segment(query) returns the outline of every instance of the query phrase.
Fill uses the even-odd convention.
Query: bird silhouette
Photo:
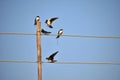
[[[55,59],[54,61],[54,56],[60,51],[57,51],[53,53],[48,57],[46,58],[49,62],[50,60],[50,63],[53,63],[57,61]]]
[[[53,17],[55,18],[50,18],[45,21],[45,22],[49,28],[53,28],[52,23],[54,21],[59,18],[57,17]]]
[[[50,34],[52,32],[45,31],[47,30],[42,29],[41,32],[46,35]]]
[[[62,35],[63,31],[63,29],[60,29],[58,32],[58,34],[56,38],[58,38]]]
[[[40,20],[40,17],[38,16],[37,15],[34,22],[34,26],[35,25],[38,23],[36,22]]]

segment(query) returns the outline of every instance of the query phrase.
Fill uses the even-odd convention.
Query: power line
[[[116,65],[114,64],[120,65],[120,62],[56,62],[52,64],[113,64]],[[11,62],[14,63],[12,62],[17,63],[37,63],[39,61],[29,60],[0,60],[0,62]],[[41,62],[44,64],[50,64],[52,63],[46,62]]]
[[[77,35],[73,34],[75,35],[71,34],[63,34],[62,36],[70,37],[74,37],[85,38],[120,38],[120,36],[87,36],[81,35]],[[50,35],[46,35],[49,36],[58,36],[55,34],[48,34]]]
[[[93,36],[89,35],[87,36],[83,35],[69,34],[64,34],[61,36],[72,37],[85,38],[120,38],[120,36]],[[32,33],[18,32],[0,32],[1,36],[2,35],[4,34],[5,35],[36,35],[36,33]],[[46,36],[57,36],[57,34],[50,34],[46,35],[42,33],[41,34],[41,35]]]
[[[35,33],[31,33],[19,32],[0,32],[1,35],[37,35]]]
[[[120,62],[57,62],[54,64],[119,64],[120,66]]]
[[[9,62],[22,63],[37,63],[37,61],[29,60],[0,60],[0,62]]]

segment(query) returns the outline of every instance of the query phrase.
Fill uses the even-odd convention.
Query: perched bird
[[[41,32],[47,35],[48,34],[52,33],[47,31],[43,29],[42,29]]]
[[[63,29],[60,29],[58,32],[58,34],[56,38],[58,38],[62,35],[63,31]]]
[[[46,23],[48,27],[53,28],[52,23],[54,21],[59,18],[57,17],[53,17],[55,18],[50,18],[45,21],[45,23]]]
[[[34,26],[35,25],[38,23],[36,22],[40,20],[40,17],[38,16],[37,15],[34,22]]]
[[[46,58],[49,62],[50,60],[50,63],[53,63],[57,61],[55,59],[54,61],[54,56],[59,52],[57,51],[55,52],[48,57]]]

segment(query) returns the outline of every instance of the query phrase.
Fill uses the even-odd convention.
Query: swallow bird
[[[63,29],[60,29],[58,32],[58,34],[56,38],[58,38],[62,35],[63,31]]]
[[[43,29],[42,29],[41,32],[47,35],[48,34],[52,33],[47,31]]]
[[[54,21],[59,18],[57,17],[53,17],[55,18],[50,18],[45,21],[45,22],[49,28],[53,28],[52,23]]]
[[[48,57],[46,58],[49,62],[50,60],[50,63],[53,63],[57,61],[55,59],[54,61],[54,56],[59,52],[57,51],[55,52]]]
[[[40,17],[38,16],[37,15],[34,22],[34,26],[35,25],[38,23],[36,22],[40,20]]]

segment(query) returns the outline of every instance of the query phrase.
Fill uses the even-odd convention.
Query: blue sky
[[[42,28],[55,34],[62,28],[64,30],[64,34],[74,34],[83,35],[106,36],[120,36],[120,0],[30,0],[0,0],[0,32],[15,32],[36,33],[36,27],[32,24],[34,24],[34,18],[38,15],[40,16],[41,24]],[[58,41],[58,45],[55,36],[41,36],[42,48],[42,62],[46,62],[45,58],[55,51],[59,51],[55,58],[59,62],[120,62],[120,39],[116,39],[110,38],[112,39],[100,38],[82,38],[68,37],[62,36]],[[120,75],[120,65],[109,65],[93,64],[95,65],[89,64],[42,64],[42,79],[45,80],[101,80],[119,80],[120,78],[119,73]],[[0,35],[0,60],[32,60],[37,61],[36,42],[36,35]],[[37,63],[0,63],[0,80],[37,80]],[[51,17],[58,17],[60,18],[53,23],[54,28],[52,29],[48,28],[44,22],[47,19]]]

